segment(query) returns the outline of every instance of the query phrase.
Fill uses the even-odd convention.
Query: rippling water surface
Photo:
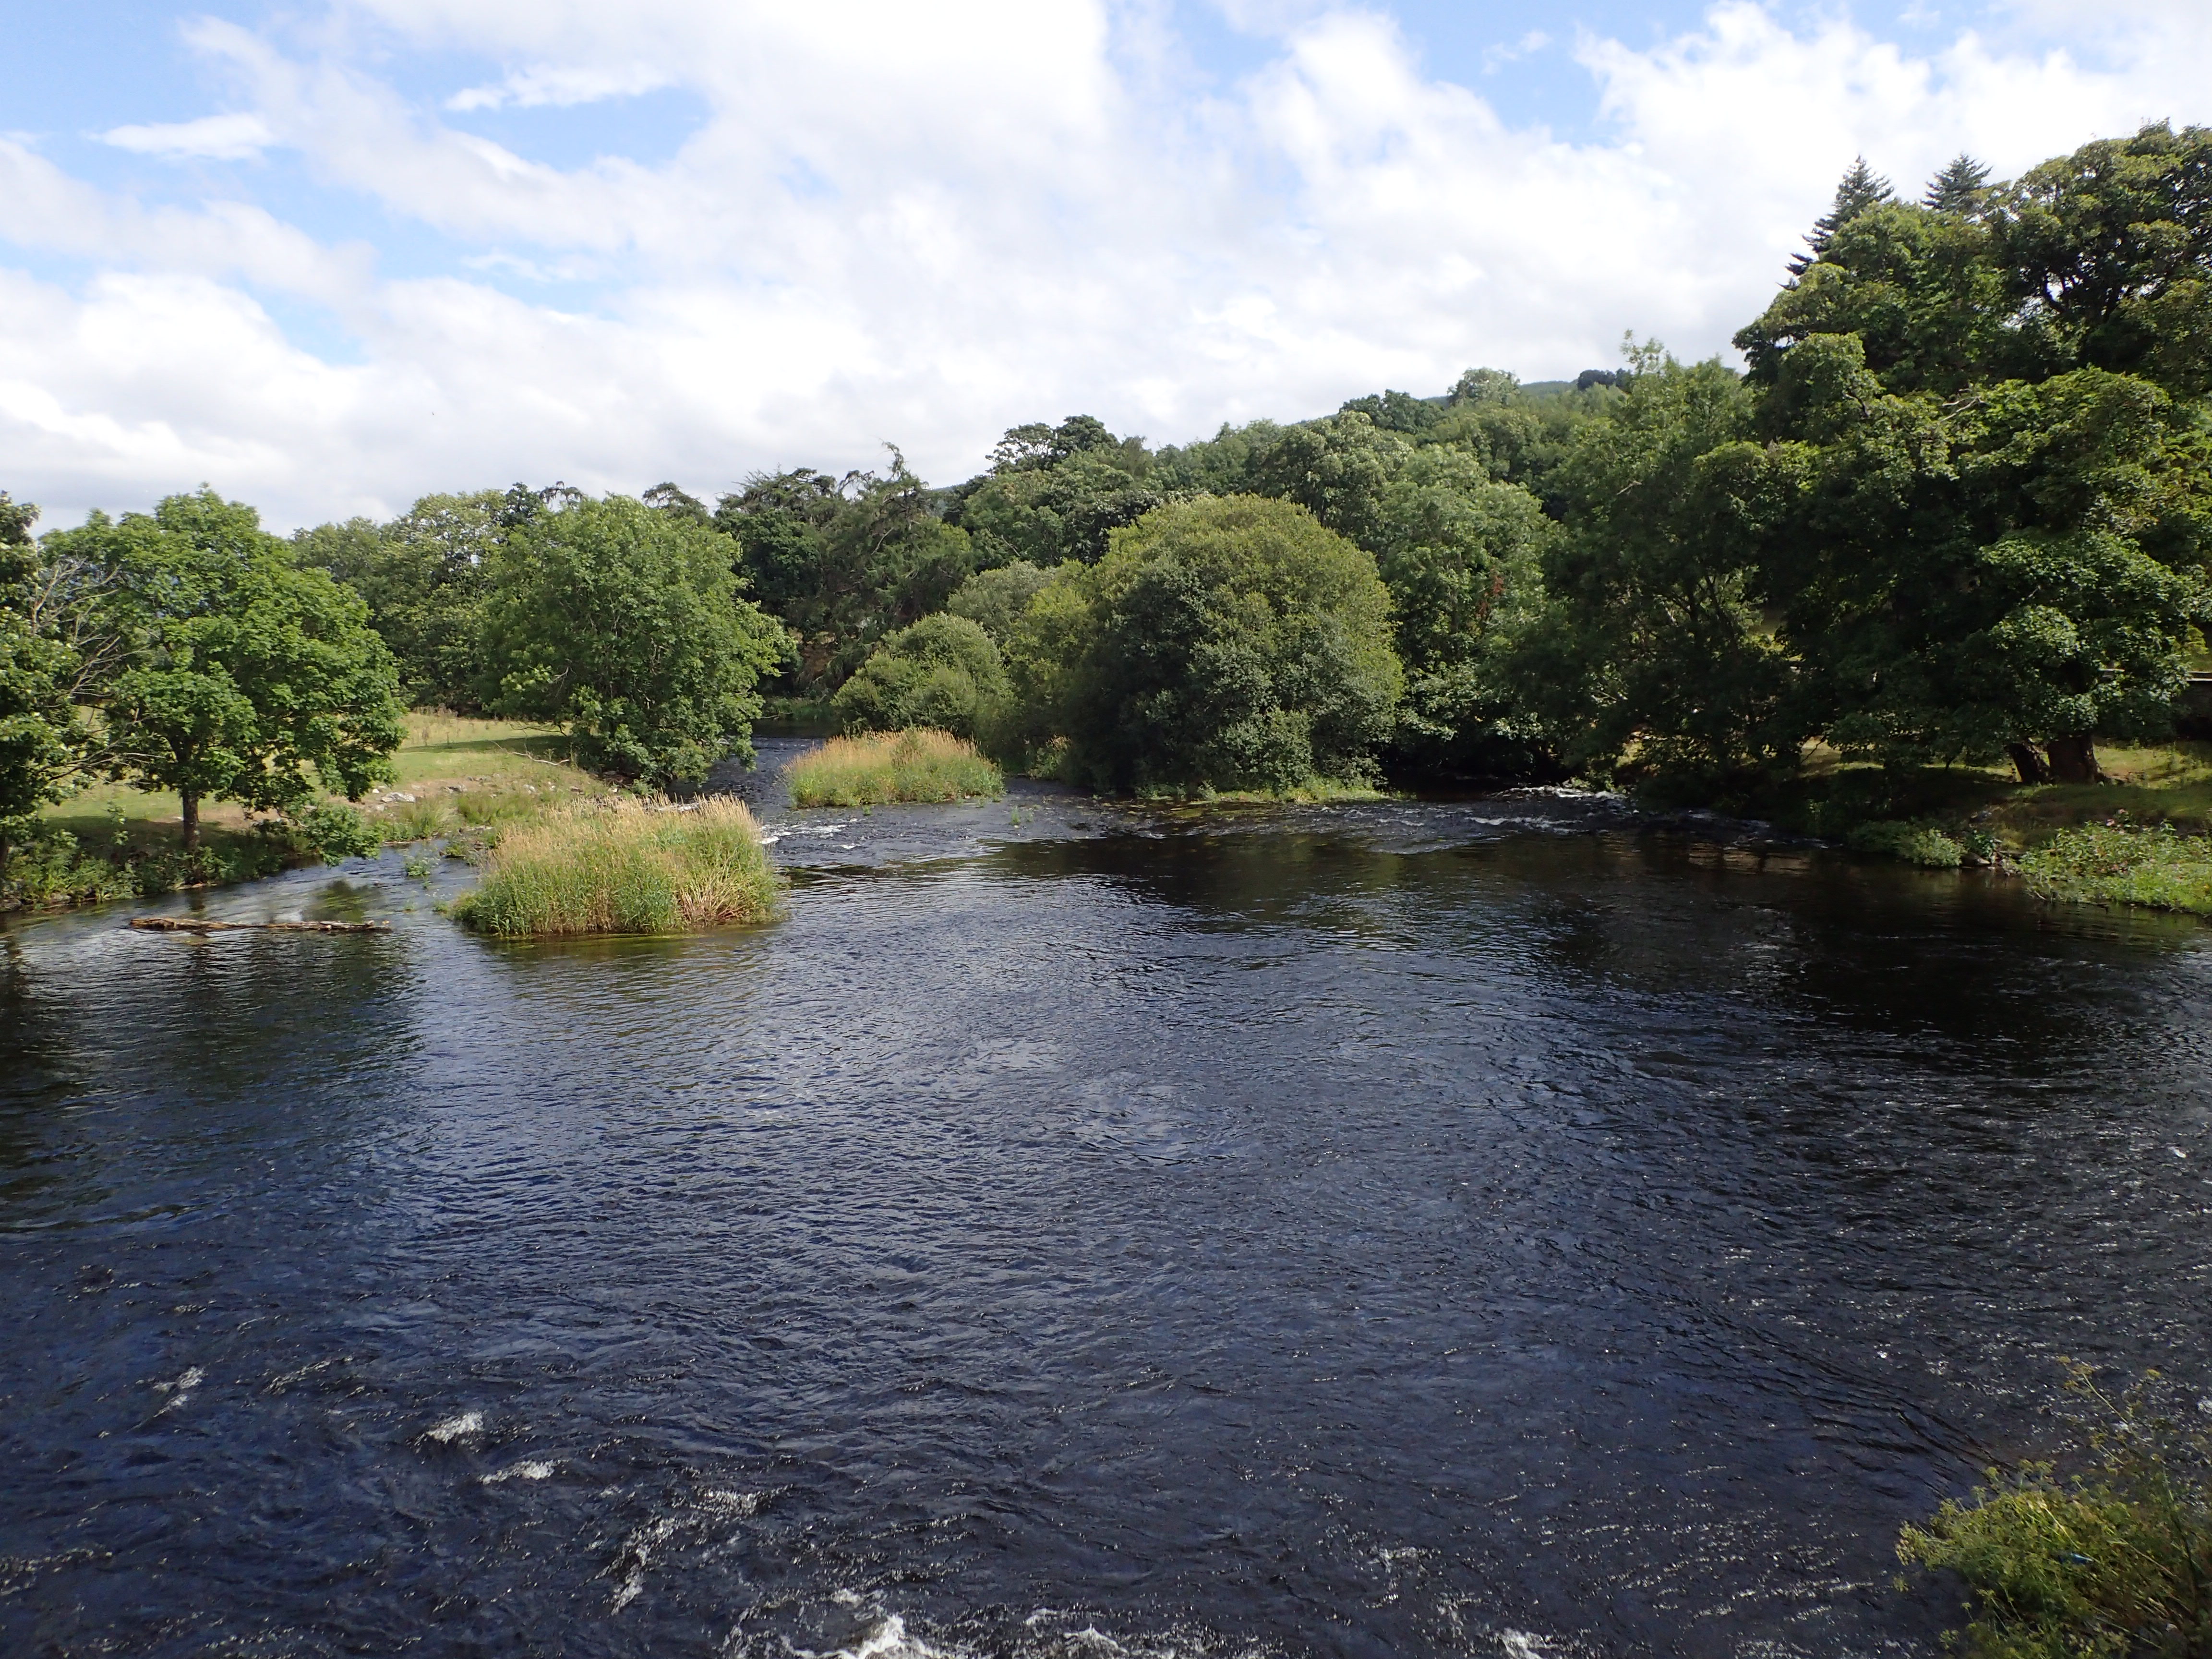
[[[389,937],[133,935],[112,912],[22,925],[0,939],[0,1650],[39,1655],[1830,1655],[1933,1652],[1931,1607],[1891,1588],[1894,1530],[1990,1461],[2034,1449],[2058,1355],[2212,1374],[2207,935],[2200,924],[2039,908],[2003,885],[1641,832],[1603,803],[1550,798],[1148,817],[1036,792],[985,807],[770,816],[794,885],[779,926],[692,939],[518,948],[461,936],[393,858],[205,897],[217,915],[391,915]]]

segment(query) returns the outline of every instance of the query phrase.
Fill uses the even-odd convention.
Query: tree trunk
[[[2075,784],[2099,783],[2106,781],[2094,747],[2094,738],[2087,732],[2051,738],[2046,744],[2052,778],[2057,782]]]
[[[198,792],[188,788],[180,792],[184,850],[188,857],[198,850],[199,833],[199,797]]]
[[[2022,785],[2039,785],[2051,781],[2051,769],[2043,755],[2033,744],[2025,742],[2015,742],[2007,745],[2007,752],[2015,767],[2019,781]]]

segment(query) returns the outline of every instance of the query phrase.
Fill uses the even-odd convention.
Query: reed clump
[[[939,729],[917,728],[834,738],[790,765],[786,775],[793,806],[865,806],[896,803],[946,803],[975,797],[996,797],[1005,793],[1004,774],[970,743]]]
[[[676,806],[664,801],[613,799],[573,806],[507,826],[485,857],[485,878],[453,906],[454,918],[476,931],[506,938],[548,938],[602,934],[668,934],[769,921],[776,911],[780,887],[750,811],[734,799],[712,798]]]

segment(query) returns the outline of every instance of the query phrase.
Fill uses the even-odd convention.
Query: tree
[[[1980,210],[1990,193],[1987,186],[1990,170],[1962,151],[1936,175],[1923,195],[1923,204],[1929,211],[1970,216]]]
[[[2160,125],[2039,167],[2016,185],[1988,186],[1971,167],[1947,170],[1952,184],[1985,192],[1972,212],[1882,202],[1839,224],[1806,275],[1737,337],[1750,361],[1769,481],[1789,504],[1765,532],[1758,584],[1796,660],[1803,707],[1833,743],[1899,764],[2010,755],[2022,780],[2095,778],[2094,734],[2151,734],[2165,726],[2194,629],[2205,625],[2207,532],[2212,526],[2212,434],[2201,400],[2212,382],[2212,131]]]
[[[368,604],[371,622],[399,663],[403,696],[410,705],[477,711],[477,653],[489,560],[515,508],[508,495],[489,490],[465,495],[430,495],[417,500],[408,512],[380,527],[362,518],[298,532],[293,538],[301,562],[324,569],[359,592]]]
[[[1035,598],[1011,650],[1043,733],[1067,739],[1069,769],[1079,781],[1115,793],[1294,788],[1315,778],[1363,777],[1392,729],[1404,677],[1390,644],[1389,597],[1370,556],[1291,502],[1245,496],[1204,497],[1158,508],[1113,536],[1109,553],[1097,566],[1070,568]]]
[[[1644,774],[1707,790],[1729,788],[1795,766],[1804,733],[1793,718],[1788,659],[1761,619],[1758,601],[1759,531],[1774,510],[1759,451],[1741,441],[1750,431],[1753,399],[1741,379],[1717,361],[1685,367],[1652,348],[1641,355],[1630,389],[1604,419],[1583,427],[1559,476],[1566,531],[1541,554],[1548,598],[1543,614],[1516,645],[1510,670],[1573,767],[1603,775],[1632,753]]]
[[[1794,257],[1788,266],[1792,277],[1802,276],[1808,268],[1823,258],[1836,234],[1865,211],[1893,200],[1890,181],[1875,174],[1863,155],[1856,158],[1843,177],[1830,210],[1817,220],[1813,231],[1806,239],[1809,252]]]
[[[1047,572],[1023,560],[976,573],[947,600],[947,613],[975,621],[995,643],[1008,638],[1034,597],[1050,580]]]
[[[2203,513],[2201,468],[2170,465],[2174,410],[2158,388],[2135,378],[2083,368],[2038,383],[2004,381],[1960,402],[1886,392],[1866,365],[1857,336],[1822,336],[1795,347],[1784,361],[1765,424],[1778,441],[1761,453],[1793,486],[1790,510],[1772,523],[1762,581],[1830,743],[1896,765],[2012,757],[2024,781],[2093,781],[2099,774],[2091,734],[2153,735],[2170,722],[2172,698],[2185,682],[2190,629],[2212,620],[2212,603],[2192,521]]]
[[[918,726],[936,727],[970,739],[991,721],[1008,696],[1008,682],[1000,652],[988,634],[973,620],[937,613],[884,637],[862,667],[841,687],[833,701],[846,731],[896,731]]]
[[[4,873],[10,844],[21,839],[33,812],[62,795],[82,757],[88,736],[73,705],[72,682],[77,661],[37,608],[41,560],[29,532],[40,509],[0,491],[0,873]]]
[[[483,629],[485,702],[505,714],[563,725],[580,764],[611,775],[658,784],[701,780],[714,763],[730,755],[750,760],[750,728],[760,708],[756,684],[782,659],[787,644],[781,627],[739,595],[726,538],[695,523],[622,496],[538,511],[511,528],[494,555]]]
[[[300,813],[313,802],[315,782],[356,800],[371,783],[391,776],[389,757],[405,736],[394,659],[369,624],[364,601],[321,570],[297,565],[291,545],[262,531],[253,509],[203,489],[164,499],[151,515],[94,516],[82,528],[51,538],[52,557],[83,560],[104,570],[112,587],[108,604],[127,658],[104,694],[107,769],[145,790],[173,790],[180,796],[185,849],[197,851],[202,801],[234,799],[252,810]]]
[[[1395,646],[1408,679],[1394,747],[1401,760],[1425,770],[1468,773],[1527,770],[1542,766],[1535,726],[1524,718],[1527,706],[1506,672],[1508,653],[1541,604],[1541,558],[1558,532],[1534,496],[1518,486],[1490,480],[1474,455],[1432,445],[1418,451],[1382,493],[1377,565],[1393,601]]]

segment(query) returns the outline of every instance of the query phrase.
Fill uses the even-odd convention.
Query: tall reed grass
[[[750,811],[735,799],[714,798],[678,807],[663,802],[611,800],[571,807],[507,827],[486,858],[486,875],[478,887],[455,902],[454,918],[477,931],[506,938],[546,938],[610,933],[664,934],[768,921],[776,911],[779,887]]]
[[[972,744],[939,729],[919,728],[834,738],[791,764],[786,774],[793,806],[863,806],[901,802],[943,803],[974,797],[995,797],[1005,793],[1004,777],[999,767],[979,753]]]

